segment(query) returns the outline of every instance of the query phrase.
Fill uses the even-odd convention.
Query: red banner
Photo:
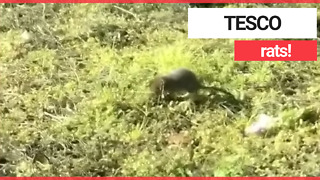
[[[234,57],[235,61],[317,61],[317,41],[313,40],[305,41],[307,40],[295,41],[256,41],[253,40],[249,41],[235,41],[234,46],[234,50],[235,54]]]
[[[1,177],[1,179],[6,180],[57,180],[55,179],[64,180],[142,180],[193,180],[320,180],[320,177]]]

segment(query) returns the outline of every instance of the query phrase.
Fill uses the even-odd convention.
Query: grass
[[[319,111],[320,86],[319,81],[320,66],[318,62],[234,62],[233,57],[233,40],[201,39],[187,39],[187,4],[0,4],[0,38],[0,116],[1,120],[0,143],[0,176],[7,176],[316,176],[320,176]],[[244,101],[244,106],[232,109],[233,102],[226,103],[222,106],[218,95],[209,98],[201,104],[193,104],[186,101],[174,101],[157,105],[150,103],[148,84],[156,73],[164,73],[181,66],[190,68],[200,75],[206,85],[214,85],[226,88],[239,100]],[[273,134],[268,136],[243,136],[243,130],[261,113],[282,118],[282,122]],[[316,4],[275,4],[274,7],[320,7]],[[228,4],[224,7],[265,7],[265,4]],[[34,35],[29,39],[24,39],[20,36],[26,29]]]

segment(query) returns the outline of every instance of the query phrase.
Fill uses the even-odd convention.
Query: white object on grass
[[[31,33],[26,30],[21,34],[21,36],[22,40],[26,43],[32,41],[33,37],[32,33]]]
[[[269,129],[273,127],[278,119],[267,115],[265,114],[261,114],[258,116],[258,120],[245,129],[245,133],[248,134],[259,134],[264,132]]]

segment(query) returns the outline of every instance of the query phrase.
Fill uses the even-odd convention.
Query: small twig
[[[126,13],[132,15],[135,19],[136,17],[136,20],[140,21],[140,20],[137,15],[123,8],[117,6],[113,6],[116,8]]]
[[[233,115],[235,114],[231,111],[231,109],[226,106],[222,104],[219,104],[220,106],[227,110],[227,111]]]
[[[43,112],[44,114],[45,115],[46,115],[52,118],[53,119],[60,121],[61,121],[65,118],[63,117],[59,117],[51,114],[47,112]]]
[[[46,5],[45,3],[42,3],[43,7],[42,11],[42,15],[43,19],[45,19],[45,15]]]

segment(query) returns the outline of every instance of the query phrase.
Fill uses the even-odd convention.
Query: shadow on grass
[[[238,100],[236,97],[229,92],[225,91],[222,95],[217,93],[217,91],[213,90],[211,90],[209,94],[210,95],[203,95],[201,94],[197,95],[196,99],[193,100],[193,102],[196,106],[195,110],[199,111],[207,109],[211,109],[219,107],[223,108],[227,110],[231,113],[234,114],[244,109],[248,109],[251,107],[250,103],[251,102]],[[180,102],[188,100],[188,97],[182,97],[167,96],[167,97],[162,99],[160,98],[152,97],[151,99],[148,103],[148,105],[153,106],[158,106],[160,105],[164,107],[170,103],[172,101],[176,101]]]

